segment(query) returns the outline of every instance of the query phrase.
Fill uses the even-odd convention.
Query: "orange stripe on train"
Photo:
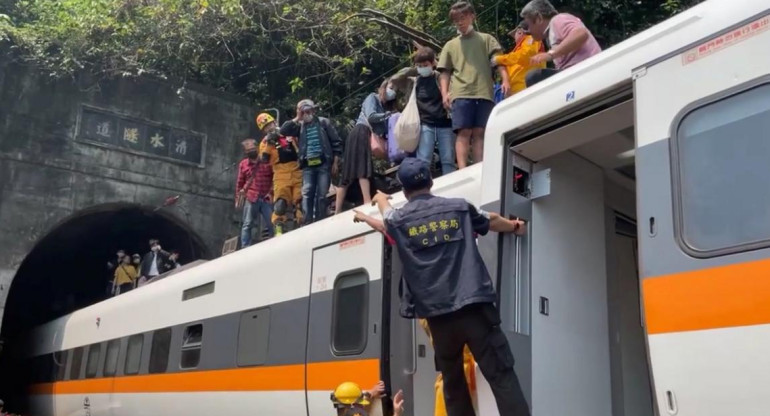
[[[645,279],[642,286],[648,334],[656,334],[744,326],[764,324],[770,323],[770,259],[752,262],[729,265]]]
[[[305,390],[305,365],[295,365],[255,367],[232,369],[129,376],[56,382],[35,385],[30,388],[32,394],[135,393],[192,392],[213,391],[284,391]],[[307,390],[331,390],[344,381],[353,381],[366,388],[375,384],[379,379],[379,359],[340,361],[318,363],[312,363],[307,366]]]

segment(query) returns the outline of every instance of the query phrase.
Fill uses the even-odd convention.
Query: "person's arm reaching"
[[[567,36],[563,39],[564,40],[549,51],[552,57],[555,58],[574,52],[580,49],[589,38],[589,32],[586,27],[579,23],[569,23],[565,25],[564,31],[567,31]]]
[[[382,192],[378,190],[376,195],[372,199],[372,204],[377,206],[383,218],[387,219],[388,212],[393,209],[389,201],[392,197],[389,195]]]
[[[354,218],[354,222],[358,223],[363,222],[370,226],[373,229],[379,232],[384,233],[386,232],[386,228],[382,220],[376,219],[357,210],[353,210],[354,214],[355,214]]]
[[[517,235],[522,235],[526,233],[526,227],[524,222],[520,220],[511,220],[493,212],[489,212],[489,230],[500,233],[514,233]]]

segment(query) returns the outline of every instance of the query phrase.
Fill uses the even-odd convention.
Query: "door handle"
[[[671,390],[667,390],[665,394],[666,396],[666,408],[667,412],[671,415],[676,415],[678,412],[678,407],[677,405],[675,396],[673,391]]]

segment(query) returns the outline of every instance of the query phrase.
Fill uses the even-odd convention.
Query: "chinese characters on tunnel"
[[[181,162],[203,165],[205,138],[203,134],[170,127],[144,120],[139,120],[119,115],[106,111],[83,107],[77,136],[79,140],[147,155],[172,159]]]

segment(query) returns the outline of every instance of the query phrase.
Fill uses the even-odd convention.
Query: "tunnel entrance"
[[[0,334],[3,344],[2,349],[8,352],[15,348],[14,342],[28,329],[103,300],[110,296],[109,290],[113,276],[107,261],[115,263],[117,250],[124,249],[129,255],[137,253],[143,256],[149,251],[148,239],[157,238],[165,251],[178,250],[182,264],[210,257],[203,240],[186,224],[164,211],[134,204],[106,204],[83,210],[61,222],[36,244],[23,261],[14,278],[8,293]],[[0,393],[7,404],[24,407],[23,372],[29,371],[7,354],[0,354],[0,374],[19,374],[20,377],[6,377],[0,383]]]
[[[198,235],[187,225],[166,212],[134,204],[108,204],[91,208],[80,212],[63,221],[38,242],[19,267],[9,291],[1,328],[2,339],[9,341],[19,332],[100,301],[108,297],[112,274],[107,265],[108,260],[114,263],[118,249],[124,249],[129,255],[137,253],[143,256],[149,251],[148,240],[152,238],[160,239],[164,251],[176,250],[180,252],[180,260],[183,264],[208,257],[206,246]]]

